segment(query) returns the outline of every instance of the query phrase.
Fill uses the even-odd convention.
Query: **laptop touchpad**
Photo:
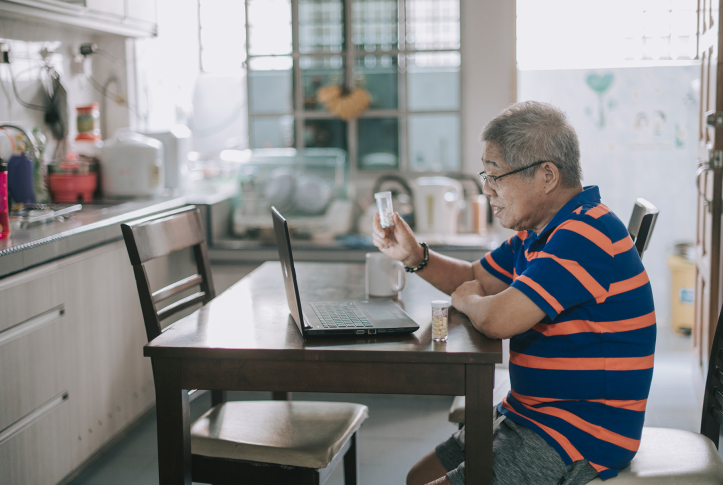
[[[378,320],[391,320],[396,319],[396,316],[391,312],[387,310],[381,309],[369,309],[368,312],[373,319]]]

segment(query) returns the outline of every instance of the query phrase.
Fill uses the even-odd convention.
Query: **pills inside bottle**
[[[388,191],[386,192],[380,192],[375,194],[380,220],[381,227],[385,228],[393,226],[393,216],[394,212],[392,202],[392,193]]]
[[[437,300],[431,302],[432,308],[432,339],[435,341],[447,341],[448,331],[448,312],[450,304],[447,300]]]

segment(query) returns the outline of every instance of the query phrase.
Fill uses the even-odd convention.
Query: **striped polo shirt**
[[[601,201],[598,188],[590,185],[561,208],[539,236],[532,231],[520,231],[481,260],[483,267],[494,276],[521,291],[546,313],[546,317],[531,329],[510,339],[510,366],[511,392],[497,407],[506,417],[535,431],[555,448],[567,465],[582,459],[587,459],[603,479],[614,476],[630,463],[640,444],[646,405],[652,379],[656,326],[653,297],[648,277],[625,226]]]

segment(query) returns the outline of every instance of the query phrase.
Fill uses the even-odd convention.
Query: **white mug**
[[[398,297],[398,293],[404,288],[406,281],[406,273],[403,264],[379,252],[380,253],[367,253],[365,270],[366,276],[366,293],[368,297],[389,297],[394,298]]]

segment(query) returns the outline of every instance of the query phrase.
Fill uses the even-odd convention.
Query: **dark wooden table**
[[[436,343],[431,340],[431,301],[446,296],[415,275],[409,277],[398,304],[421,326],[416,333],[399,336],[302,338],[289,313],[279,262],[267,262],[204,307],[176,323],[144,347],[144,355],[154,358],[158,433],[160,484],[191,484],[190,416],[187,389],[235,390],[438,395],[466,395],[466,484],[492,484],[492,398],[495,363],[502,362],[501,341],[488,339],[474,329],[466,316],[450,309],[448,343]],[[296,266],[302,300],[364,299],[364,266],[359,264],[300,263]]]

